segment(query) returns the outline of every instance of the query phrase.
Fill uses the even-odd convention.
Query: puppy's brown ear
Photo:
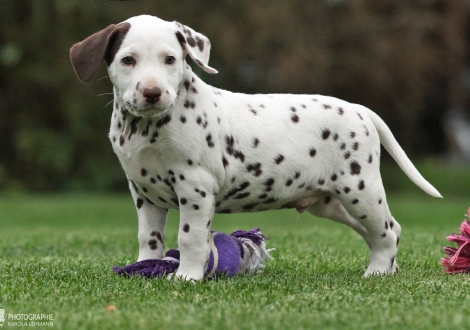
[[[80,81],[84,83],[90,82],[98,70],[101,62],[104,58],[108,66],[112,63],[115,55],[119,49],[125,36],[131,25],[126,22],[116,25],[111,25],[104,29],[90,36],[84,40],[73,45],[70,50],[70,58],[74,69]]]

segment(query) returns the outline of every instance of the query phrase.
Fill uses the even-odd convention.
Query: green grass
[[[414,191],[412,195],[389,197],[392,213],[401,224],[403,230],[398,257],[401,272],[397,275],[362,278],[369,256],[365,243],[351,230],[341,225],[304,214],[298,218],[295,211],[286,211],[217,216],[213,229],[226,232],[258,226],[271,238],[267,247],[275,247],[274,260],[268,263],[263,273],[250,276],[199,282],[195,284],[161,279],[123,278],[112,273],[112,266],[133,263],[137,256],[137,225],[136,214],[130,196],[40,196],[0,197],[0,308],[5,308],[7,314],[24,313],[53,313],[55,329],[381,329],[445,329],[468,326],[470,319],[469,275],[444,275],[441,269],[442,246],[448,245],[445,236],[457,231],[470,203],[470,199],[455,196],[440,201]],[[167,247],[176,247],[178,212],[171,212],[167,237]],[[117,311],[107,312],[107,305],[116,305]],[[4,329],[16,329],[5,323]]]

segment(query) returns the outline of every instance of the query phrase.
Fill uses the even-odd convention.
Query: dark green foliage
[[[352,1],[207,1],[199,0],[119,1],[3,0],[0,5],[0,189],[61,190],[92,189],[97,190],[126,189],[125,177],[107,139],[107,134],[111,111],[112,87],[107,78],[104,63],[95,79],[85,86],[79,83],[69,62],[68,52],[71,45],[109,25],[139,14],[152,14],[167,20],[177,20],[207,35],[212,41],[211,65],[221,73],[212,77],[195,69],[207,82],[228,90],[253,93],[280,92],[329,94],[368,106],[381,115],[391,127],[400,142],[408,152],[434,153],[443,151],[446,145],[440,120],[448,103],[458,103],[461,89],[457,82],[463,56],[465,13],[463,0],[401,1],[390,0],[378,2],[374,0]]]

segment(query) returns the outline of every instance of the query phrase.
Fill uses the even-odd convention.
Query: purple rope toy
[[[224,274],[231,278],[237,274],[245,274],[257,272],[264,267],[264,261],[273,259],[270,254],[273,249],[266,249],[265,242],[268,238],[262,234],[260,228],[255,228],[249,231],[238,230],[229,235],[213,231],[211,237],[211,249],[210,256],[205,275],[205,277],[210,278],[217,274]],[[113,269],[117,274],[130,276],[139,275],[149,278],[162,277],[173,273],[178,269],[180,260],[180,254],[179,250],[173,249],[168,251],[163,259],[149,259],[140,261],[123,267],[115,266]]]

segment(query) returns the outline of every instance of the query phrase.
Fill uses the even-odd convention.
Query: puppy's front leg
[[[139,189],[136,184],[130,181],[130,190],[137,209],[138,219],[138,233],[139,249],[138,262],[147,259],[159,259],[163,258],[164,248],[165,246],[164,241],[168,210],[160,208],[155,205],[149,200],[141,194]]]
[[[202,190],[196,189],[196,196],[188,197],[183,196],[179,198],[180,210],[180,223],[178,237],[178,243],[180,251],[180,265],[175,275],[180,278],[187,280],[198,280],[202,279],[205,273],[210,252],[209,237],[214,211],[214,196]]]

